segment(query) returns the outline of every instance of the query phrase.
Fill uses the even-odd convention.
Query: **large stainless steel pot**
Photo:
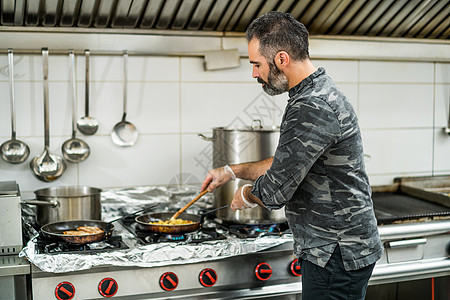
[[[84,186],[64,186],[62,187],[54,187],[37,190],[34,193],[36,197],[36,200],[24,200],[23,203],[31,205],[36,205],[36,220],[39,225],[63,221],[78,220],[101,220],[101,189]]]
[[[221,127],[213,128],[213,136],[210,138],[200,135],[203,139],[213,142],[213,167],[216,168],[229,164],[234,164],[257,161],[273,156],[278,143],[279,135],[279,127],[262,127],[260,120],[255,120],[251,126],[247,126],[240,128],[233,128]],[[224,220],[245,224],[266,223],[278,223],[286,221],[284,209],[270,211],[261,207],[237,211],[230,209],[224,209],[217,212],[216,216]],[[252,181],[236,179],[215,190],[214,193],[214,207],[220,207],[230,203],[237,189],[241,186],[248,183],[252,184]]]

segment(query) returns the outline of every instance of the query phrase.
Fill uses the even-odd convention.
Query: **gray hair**
[[[246,37],[248,42],[255,38],[259,40],[260,44],[260,53],[265,57],[267,61],[271,62],[279,51],[286,51],[294,60],[301,61],[309,58],[309,53],[308,32],[305,26],[300,22],[293,18],[291,14],[273,11],[271,11],[252,21],[246,31]]]

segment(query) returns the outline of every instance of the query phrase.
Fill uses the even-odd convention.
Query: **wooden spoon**
[[[169,220],[169,221],[173,221],[174,220],[183,212],[198,200],[208,192],[208,190],[206,189],[198,195],[192,200],[182,208],[175,213]]]

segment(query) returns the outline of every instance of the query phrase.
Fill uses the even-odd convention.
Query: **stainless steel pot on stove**
[[[34,191],[36,198],[35,200],[23,200],[22,203],[30,205],[36,205],[36,221],[41,226],[49,223],[74,220],[101,220],[101,189],[84,186],[63,186],[61,187],[53,187],[41,189]]]
[[[213,168],[217,168],[229,164],[234,164],[257,161],[273,156],[279,139],[279,127],[263,127],[260,120],[254,120],[251,126],[247,126],[239,128],[235,128],[219,127],[213,128],[213,136],[210,138],[200,134],[199,136],[205,140],[213,142]],[[216,216],[224,220],[234,222],[245,224],[280,223],[286,221],[284,209],[270,211],[261,207],[255,207],[255,208],[237,211],[227,208],[217,212]],[[235,181],[231,181],[214,191],[214,207],[220,207],[230,203],[232,200],[236,190],[241,186],[248,183],[252,184],[254,182],[248,180],[236,179]]]

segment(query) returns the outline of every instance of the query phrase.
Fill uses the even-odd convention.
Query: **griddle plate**
[[[450,209],[441,205],[396,192],[397,193],[374,193],[372,196],[374,207],[375,215],[379,224],[387,224],[399,221],[412,220],[416,220],[424,218],[434,219],[435,217],[450,216]]]

